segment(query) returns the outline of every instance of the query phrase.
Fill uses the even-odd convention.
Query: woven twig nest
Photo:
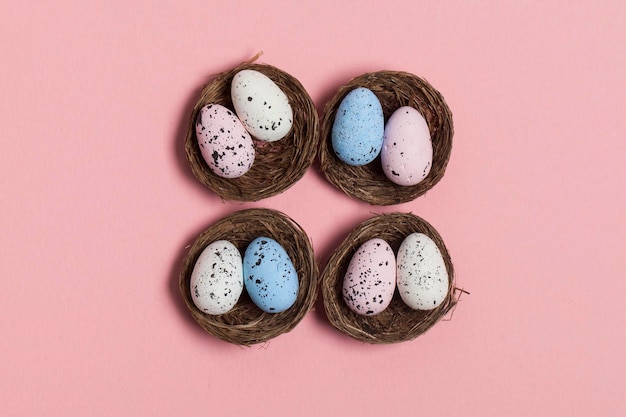
[[[202,90],[201,95],[192,112],[185,145],[186,155],[193,173],[200,182],[220,196],[223,200],[236,201],[257,201],[281,193],[290,187],[302,177],[315,158],[318,146],[318,137],[319,121],[316,108],[310,97],[302,85],[296,78],[277,68],[269,65],[252,63],[260,54],[251,60],[243,63],[230,70],[217,74]],[[290,133],[280,140],[273,142],[254,140],[256,151],[255,161],[249,171],[239,178],[225,179],[213,173],[203,158],[198,144],[195,127],[197,117],[203,106],[213,103],[222,105],[234,112],[231,96],[231,82],[236,73],[245,69],[256,70],[270,78],[287,96],[293,111],[293,124]]]
[[[184,261],[179,281],[179,288],[185,303],[196,321],[209,333],[228,342],[240,345],[250,345],[264,342],[293,329],[311,308],[316,298],[319,272],[310,240],[302,228],[285,214],[271,209],[248,209],[237,212],[218,221],[203,232],[192,245]],[[227,240],[237,247],[242,255],[250,242],[260,236],[270,237],[278,242],[287,252],[298,274],[299,286],[296,302],[285,312],[272,314],[264,312],[253,303],[245,289],[234,308],[226,314],[212,316],[204,313],[198,309],[192,301],[190,289],[190,278],[197,259],[206,246],[217,240]]]
[[[348,195],[375,205],[391,205],[410,201],[425,193],[440,181],[444,174],[451,153],[453,132],[452,113],[440,93],[425,80],[412,74],[404,72],[381,71],[365,74],[355,78],[340,88],[332,99],[326,104],[321,122],[320,157],[321,169],[328,181]],[[358,86],[370,89],[380,101],[386,122],[394,111],[403,106],[411,106],[420,112],[426,120],[430,131],[433,147],[433,159],[430,173],[419,183],[412,186],[401,186],[393,183],[384,174],[379,157],[369,164],[362,166],[350,166],[339,159],[332,148],[331,133],[336,113],[340,103],[347,94]]]
[[[383,344],[400,342],[414,339],[429,329],[447,314],[456,304],[456,292],[461,290],[454,288],[454,274],[452,262],[444,243],[437,231],[426,221],[412,214],[395,213],[376,216],[362,223],[345,239],[332,255],[322,274],[322,288],[326,315],[333,326],[352,337],[362,341],[374,344]],[[373,316],[359,315],[350,310],[343,300],[342,290],[343,280],[352,257],[358,248],[367,241],[374,238],[381,238],[388,242],[396,255],[401,243],[408,235],[415,232],[420,232],[430,237],[437,245],[443,257],[448,274],[449,284],[448,294],[442,304],[433,310],[427,311],[413,310],[404,303],[396,290],[389,306],[382,312]]]

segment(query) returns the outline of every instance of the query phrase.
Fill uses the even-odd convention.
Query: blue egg
[[[384,135],[384,117],[382,107],[376,95],[367,88],[359,87],[347,94],[340,104],[336,113],[331,135],[333,149],[338,158],[345,163],[354,166],[360,166],[372,162],[379,154],[382,147]]]
[[[277,241],[267,237],[260,237],[253,240],[246,249],[243,259],[244,286],[253,302],[262,310],[269,313],[279,313],[285,311],[295,303],[299,287],[298,278],[295,268],[286,251]]]

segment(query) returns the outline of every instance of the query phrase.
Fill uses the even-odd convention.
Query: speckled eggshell
[[[343,283],[343,297],[347,306],[357,314],[370,316],[375,315],[385,310],[392,300],[396,284],[396,273],[395,256],[389,244],[383,239],[375,238],[366,242],[359,247],[350,261]]]
[[[397,286],[402,300],[411,308],[417,310],[431,310],[439,306],[445,299],[448,293],[449,286],[448,275],[444,261],[439,249],[433,240],[423,233],[412,233],[405,238],[399,249],[397,259]]]
[[[381,154],[381,161],[385,175],[393,182],[399,185],[406,186],[416,185],[424,179],[430,171],[432,165],[433,151],[431,138],[428,126],[423,116],[415,109],[407,105],[396,110],[390,117],[385,127],[384,138]]]
[[[384,117],[382,107],[377,97],[370,89],[358,87],[347,94],[341,102],[336,113],[331,133],[332,147],[338,158],[345,163],[352,166],[361,166],[372,162],[380,153],[383,141],[384,129]]]
[[[253,141],[249,134],[234,113],[225,107],[218,104],[209,104],[201,108],[196,121],[196,134],[201,153],[209,168],[217,175],[224,178],[237,178],[245,174],[252,167],[255,157],[255,151]]]
[[[221,239],[210,244],[202,251],[195,264],[191,275],[190,286],[191,298],[198,309],[210,315],[217,315],[227,313],[235,306],[243,290],[243,275],[242,258],[237,248],[231,243]]]
[[[260,72],[253,70],[242,70],[235,75],[231,84],[231,97],[237,115],[248,132],[257,139],[269,142],[280,140],[288,134],[292,127],[293,121],[293,110],[285,93],[268,77]]]
[[[295,303],[299,287],[298,277],[294,266],[285,249],[276,241],[267,237],[260,237],[253,240],[246,249],[243,260],[244,285],[253,302],[262,310],[269,313],[279,313],[285,311]]]

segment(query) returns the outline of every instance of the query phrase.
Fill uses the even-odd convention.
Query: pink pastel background
[[[475,416],[626,416],[625,304],[626,238],[626,7],[622,1],[364,2],[319,1],[315,2],[133,2],[112,0],[81,2],[0,1],[0,123],[3,138],[0,150],[1,213],[0,314],[0,416],[192,416],[295,415],[328,416],[404,415]],[[327,184],[315,164],[300,182],[283,194],[254,204],[224,204],[193,177],[184,156],[183,143],[189,115],[204,82],[263,49],[261,60],[298,77],[320,109],[336,89],[356,75],[383,69],[409,71],[427,79],[442,92],[454,114],[454,146],[446,175],[436,187],[414,202],[381,209],[350,199]],[[177,291],[177,279],[186,248],[204,228],[230,213],[249,207],[271,207],[287,213],[308,231],[321,266],[350,229],[373,214],[393,211],[412,212],[430,221],[444,238],[455,264],[457,283],[472,294],[463,296],[452,316],[414,341],[377,347],[352,340],[330,326],[319,303],[293,331],[258,347],[238,348],[208,335],[190,318]]]

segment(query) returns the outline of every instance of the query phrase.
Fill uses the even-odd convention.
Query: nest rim
[[[227,342],[237,345],[249,346],[265,342],[293,329],[313,306],[317,296],[319,272],[315,259],[311,241],[303,229],[295,221],[285,214],[276,210],[261,208],[253,208],[238,211],[215,222],[202,232],[190,247],[184,260],[179,277],[179,289],[185,304],[195,321],[208,333]],[[287,252],[298,274],[299,287],[296,302],[283,313],[266,313],[254,304],[244,288],[241,296],[231,311],[220,315],[207,315],[196,307],[191,297],[190,282],[192,272],[196,262],[202,251],[211,243],[218,240],[229,240],[243,254],[247,246],[253,239],[263,235],[276,240]]]
[[[452,113],[441,93],[426,80],[408,72],[383,70],[368,73],[355,77],[339,88],[333,97],[326,103],[320,123],[319,157],[321,171],[328,182],[349,196],[366,202],[372,205],[384,206],[409,202],[424,194],[435,186],[443,177],[450,158],[454,131]],[[381,103],[386,124],[393,111],[403,106],[414,107],[427,121],[433,146],[433,161],[429,174],[418,184],[410,186],[401,186],[390,181],[384,173],[379,155],[373,162],[362,166],[351,166],[342,162],[334,153],[331,137],[332,127],[339,105],[348,93],[359,86],[370,89],[377,97]]]
[[[206,187],[213,191],[224,201],[253,202],[282,193],[302,178],[317,156],[319,133],[319,117],[315,106],[307,91],[296,78],[284,71],[271,65],[254,63],[260,53],[252,59],[211,77],[210,81],[203,86],[200,96],[191,113],[188,130],[185,139],[185,154],[194,176]],[[238,72],[246,69],[258,71],[267,76],[287,95],[293,111],[293,119],[292,128],[286,136],[274,142],[266,142],[252,137],[255,149],[255,159],[249,171],[237,178],[222,178],[212,171],[202,156],[198,142],[195,127],[197,118],[202,107],[209,104],[220,104],[236,114],[230,93],[232,79]]]
[[[443,240],[435,228],[425,220],[410,213],[390,213],[377,215],[359,224],[342,242],[331,256],[320,277],[324,307],[327,318],[336,329],[355,339],[372,344],[389,344],[413,340],[423,334],[443,318],[456,306],[461,290],[455,287],[454,268],[448,251]],[[344,302],[342,292],[343,281],[349,263],[356,250],[365,242],[375,237],[382,238],[390,244],[396,257],[401,243],[408,235],[415,232],[424,233],[436,243],[442,255],[448,274],[449,288],[445,300],[436,308],[428,311],[414,310],[404,304],[396,288],[390,305],[381,313],[371,316],[365,316],[354,313]]]

